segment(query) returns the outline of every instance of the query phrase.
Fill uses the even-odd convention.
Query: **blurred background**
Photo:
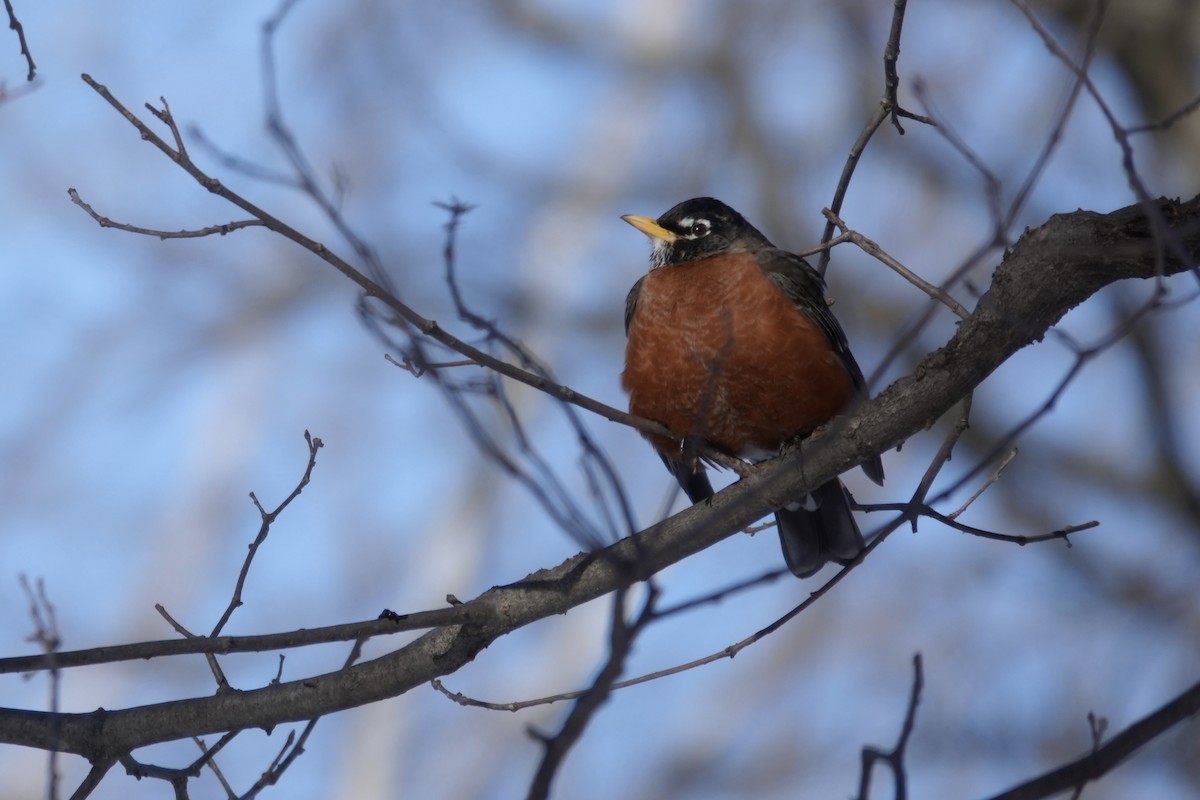
[[[153,605],[158,602],[194,632],[212,629],[260,522],[248,491],[272,508],[290,492],[305,468],[304,429],[325,440],[312,483],[273,527],[226,633],[266,633],[438,607],[567,559],[580,545],[479,450],[431,381],[396,369],[356,315],[354,287],[314,257],[264,230],[169,242],[101,228],[67,200],[71,186],[102,215],[140,226],[178,231],[243,218],[167,161],[78,78],[86,71],[135,111],[165,96],[176,118],[227,153],[284,172],[286,165],[264,126],[259,30],[276,3],[14,2],[39,68],[36,88],[0,103],[0,653],[35,653],[20,575],[45,582],[67,650],[175,636]],[[376,249],[408,304],[464,337],[444,282],[442,200],[474,203],[460,230],[457,267],[466,302],[528,346],[563,384],[620,408],[624,294],[645,269],[648,244],[619,214],[657,215],[684,198],[713,194],[734,206],[784,248],[815,245],[847,152],[882,95],[882,56],[893,4],[881,0],[370,3],[297,4],[276,38],[280,102],[302,148],[356,232]],[[913,797],[986,797],[1089,750],[1089,710],[1118,732],[1200,678],[1200,420],[1200,316],[1187,305],[1151,316],[1083,372],[1019,443],[1019,456],[961,519],[988,530],[1032,535],[1097,518],[1102,525],[1072,540],[1022,548],[967,536],[924,521],[915,535],[901,530],[810,611],[736,658],[614,694],[557,777],[558,796],[576,798],[846,798],[857,790],[861,746],[894,744],[909,694],[914,652],[924,654],[926,686],[907,760]],[[565,704],[508,714],[460,707],[428,688],[324,719],[272,797],[522,797],[541,753],[527,727],[555,731]],[[903,104],[935,114],[968,145],[1012,200],[1053,130],[1071,78],[1010,2],[912,0],[899,63]],[[947,279],[992,235],[985,179],[936,130],[908,121],[904,137],[885,125],[864,156],[841,216],[931,283]],[[1122,124],[1160,121],[1200,92],[1200,5],[1177,0],[1109,4],[1091,74]],[[498,703],[585,687],[606,650],[608,603],[603,600],[505,638],[445,682],[449,689]],[[885,354],[927,309],[927,298],[878,263],[845,246],[835,251],[827,280],[857,357],[879,391],[953,334],[955,318],[941,310],[885,364]],[[1134,201],[1110,127],[1085,96],[1010,233],[1078,208],[1107,212]],[[627,674],[654,671],[719,650],[778,618],[821,584],[786,579],[661,622],[639,638]],[[952,484],[1047,399],[1075,358],[1064,339],[1053,335],[1010,361],[976,392],[971,430],[938,484]],[[212,679],[201,656],[64,672],[63,710],[113,709],[212,693]],[[1086,794],[1090,799],[1200,795],[1200,750],[1194,722],[1162,737]],[[734,537],[663,574],[664,601],[673,604],[780,566],[775,534]],[[638,525],[657,521],[675,490],[651,449],[630,429],[584,414],[586,431],[617,467]],[[1134,138],[1137,166],[1152,195],[1192,197],[1200,188],[1200,118],[1193,114],[1167,130]],[[598,515],[581,471],[578,441],[556,402],[514,385],[510,394],[528,435],[584,513]],[[305,195],[231,170],[192,137],[189,149],[203,169],[347,258],[353,253]],[[846,478],[860,502],[905,501],[943,437],[946,422],[884,457],[889,482],[878,489],[856,471]],[[1060,327],[1087,345],[1110,333],[1154,287],[1134,283],[1110,288],[1067,316]],[[243,733],[218,761],[242,791],[267,767],[291,727]],[[0,749],[4,798],[44,797],[45,754]],[[1092,2],[1064,0],[1033,5],[1068,52],[1081,57]],[[47,709],[48,678],[0,677],[0,705]],[[276,675],[275,653],[222,659],[236,688],[258,688]],[[287,653],[285,680],[338,668],[347,645]],[[168,787],[115,770],[94,797],[164,797]],[[994,249],[973,265],[957,296],[970,308],[1002,254]],[[3,31],[0,72],[10,93],[24,83],[16,36]],[[180,766],[198,755],[188,741],[137,752],[142,761]],[[87,765],[63,758],[64,784],[74,787]],[[943,503],[950,512],[979,487],[976,480]],[[222,796],[208,773],[191,796]],[[399,638],[370,643],[368,657],[396,648]]]

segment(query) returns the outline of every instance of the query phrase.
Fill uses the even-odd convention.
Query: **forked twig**
[[[899,121],[900,116],[929,125],[937,124],[932,118],[907,111],[900,106],[897,96],[899,85],[897,66],[900,50],[900,42],[907,0],[894,0],[894,8],[889,36],[884,49],[884,93],[874,114],[867,122],[848,155],[829,207],[834,215],[839,214],[855,170],[870,140],[884,121],[890,119],[899,133],[903,136],[904,130]],[[830,254],[828,250],[821,252],[816,271],[823,277],[827,270]],[[833,236],[835,225],[827,220],[821,239],[822,243],[828,242]]]
[[[250,497],[261,518],[261,522],[259,532],[251,543],[238,576],[233,594],[228,605],[209,635],[211,637],[218,636],[233,613],[242,603],[241,596],[252,562],[259,548],[268,536],[271,526],[279,516],[301,493],[311,480],[311,476],[316,464],[317,453],[323,444],[320,438],[314,437],[306,429],[304,436],[309,451],[307,465],[300,480],[292,491],[276,508],[269,512],[265,510],[254,493],[250,492]]]
[[[918,653],[913,656],[914,677],[908,705],[901,732],[896,745],[892,750],[885,752],[875,747],[867,746],[863,748],[861,754],[862,763],[858,800],[869,800],[871,771],[878,760],[887,763],[893,773],[896,800],[907,800],[907,777],[904,765],[904,759],[908,743],[915,726],[915,717],[924,683],[923,677],[922,656]]]

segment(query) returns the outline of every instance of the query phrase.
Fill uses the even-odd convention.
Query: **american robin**
[[[784,444],[803,438],[867,395],[863,375],[825,298],[823,279],[802,257],[777,248],[736,211],[714,198],[696,198],[680,203],[655,220],[630,214],[621,218],[652,239],[649,272],[634,284],[625,301],[626,361],[621,383],[630,396],[630,413],[662,423],[673,436],[646,435],[693,503],[709,499],[713,493],[703,462],[695,455],[697,442],[746,460],[761,460],[777,455]],[[836,477],[807,496],[775,512],[785,561],[795,576],[808,577],[830,560],[843,563],[859,554],[865,542],[851,512],[846,488]],[[876,457],[862,465],[867,476],[882,485],[882,462]]]

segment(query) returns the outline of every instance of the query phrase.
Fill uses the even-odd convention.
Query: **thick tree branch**
[[[1109,284],[1126,278],[1158,278],[1192,268],[1200,251],[1200,196],[1185,203],[1160,200],[1148,210],[1135,205],[1107,214],[1081,211],[1052,217],[1046,224],[1026,232],[994,274],[992,284],[951,340],[846,421],[812,437],[802,449],[755,469],[752,474],[715,496],[711,505],[699,504],[595,554],[579,554],[553,569],[541,570],[514,584],[491,589],[467,605],[480,612],[470,622],[437,628],[397,651],[341,671],[247,691],[114,711],[75,715],[0,709],[0,742],[78,753],[100,763],[149,744],[192,736],[304,720],[395,696],[462,667],[498,638],[525,625],[572,608],[640,580],[743,529],[783,503],[930,426],[1018,350],[1040,339],[1066,312]]]
[[[895,447],[918,431],[929,427],[1017,351],[1039,340],[1070,310],[1110,283],[1129,278],[1157,278],[1195,268],[1200,256],[1200,196],[1186,202],[1159,200],[1149,209],[1158,219],[1149,219],[1142,205],[1134,205],[1106,214],[1084,211],[1056,215],[1039,227],[1027,230],[992,276],[992,282],[969,317],[962,321],[954,337],[943,347],[924,358],[911,375],[895,382],[843,424],[806,442],[804,448],[779,460],[784,463],[760,468],[761,474],[739,482],[741,491],[760,491],[768,502],[755,506],[765,513],[874,455]],[[735,498],[733,492],[722,492],[712,503],[716,509]],[[847,441],[831,443],[835,435]],[[1166,237],[1155,235],[1165,229]]]
[[[1095,781],[1116,767],[1138,749],[1168,729],[1200,712],[1200,683],[1197,683],[1152,713],[1122,731],[1102,746],[1095,748],[1089,754],[991,798],[991,800],[1040,800]]]

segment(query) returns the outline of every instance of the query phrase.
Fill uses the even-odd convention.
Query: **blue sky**
[[[396,370],[354,314],[354,288],[312,256],[259,230],[170,242],[99,228],[66,198],[72,186],[101,214],[145,227],[196,228],[244,216],[197,186],[146,143],[77,77],[86,71],[135,111],[165,95],[177,119],[229,153],[284,170],[263,124],[258,28],[275,4],[17,3],[40,70],[37,89],[0,107],[0,366],[6,385],[0,407],[0,651],[30,652],[19,574],[46,581],[68,649],[173,636],[152,606],[159,602],[195,631],[210,628],[223,609],[258,521],[248,491],[271,507],[289,492],[305,466],[304,429],[325,440],[312,484],[275,525],[228,631],[266,633],[439,606],[568,558],[579,546],[476,449],[432,384]],[[319,4],[300,3],[277,40],[283,108],[319,178],[345,177],[344,215],[387,265],[407,303],[462,335],[442,279],[440,202],[455,197],[477,205],[460,232],[458,270],[467,301],[528,345],[566,385],[620,407],[623,295],[645,268],[646,244],[618,216],[659,213],[689,195],[714,194],[742,210],[782,246],[813,244],[846,151],[877,100],[887,16],[828,1],[757,9],[735,30],[721,4]],[[974,505],[964,522],[1013,534],[1101,518],[1070,550],[1056,544],[1018,549],[923,524],[918,535],[899,532],[812,611],[736,659],[617,694],[568,761],[558,783],[563,797],[833,797],[852,793],[862,744],[890,745],[899,728],[916,650],[925,656],[926,692],[909,760],[915,796],[984,796],[1086,750],[1088,709],[1121,729],[1196,679],[1195,604],[1163,608],[1161,598],[1186,598],[1200,573],[1200,549],[1180,519],[1063,469],[1061,451],[1137,481],[1151,463],[1135,352],[1122,346],[1088,368],[1026,440],[1003,481]],[[428,690],[324,720],[277,792],[286,797],[509,797],[523,793],[539,754],[525,727],[555,728],[566,710],[558,706],[510,715],[461,708]],[[1008,3],[913,2],[905,30],[902,99],[915,106],[913,78],[1011,193],[1031,166],[1065,94],[1066,75]],[[942,280],[986,237],[989,219],[979,177],[937,133],[911,122],[904,138],[884,129],[864,158],[842,216],[928,280]],[[586,684],[605,648],[607,603],[595,603],[501,640],[446,685],[495,702],[556,693]],[[1110,133],[1086,100],[1013,231],[1079,207],[1108,211],[1133,201]],[[629,674],[658,669],[718,650],[777,618],[820,584],[786,580],[655,625],[636,646]],[[894,336],[924,310],[923,296],[875,262],[842,247],[829,274],[837,311],[867,372],[875,371]],[[202,658],[67,672],[64,709],[116,708],[212,692]],[[1005,430],[1042,404],[1071,361],[1051,336],[992,376],[975,398],[980,431]],[[770,533],[732,538],[664,574],[665,599],[673,603],[779,565]],[[588,416],[585,429],[618,467],[639,523],[654,522],[672,488],[655,455],[631,430]],[[294,190],[234,173],[189,137],[201,167],[344,256],[351,252],[311,202]],[[575,438],[552,401],[516,386],[511,397],[541,453],[586,506]],[[886,487],[846,476],[860,501],[907,499],[944,430],[934,429],[885,457]],[[1185,796],[1190,786],[1165,755],[1132,760],[1088,797]],[[1191,306],[1154,320],[1171,349],[1173,398],[1195,397],[1200,328]],[[247,787],[283,742],[280,732],[247,734],[220,763]],[[1154,194],[1191,196],[1196,182],[1145,137],[1138,158]],[[42,797],[43,762],[11,748],[0,759],[12,797]],[[1064,328],[1088,341],[1111,329],[1117,312],[1102,297],[1069,314]],[[1115,66],[1101,59],[1093,74],[1122,121],[1140,122],[1139,109]],[[227,659],[234,685],[253,689],[274,677],[274,653]],[[886,385],[954,330],[945,313],[882,376]],[[43,709],[46,680],[0,679],[0,704]],[[336,668],[345,648],[287,654],[285,678]],[[733,107],[719,80],[702,72],[724,40],[745,107]],[[95,797],[161,797],[164,786],[111,774]],[[0,73],[12,89],[25,71],[8,36]],[[139,755],[171,764],[194,757],[187,742]],[[1200,430],[1185,415],[1183,448],[1195,476]],[[1143,577],[1147,602],[1111,595]],[[948,467],[947,482],[976,463],[969,448]],[[983,286],[997,253],[970,273]],[[217,796],[209,776],[193,796]],[[68,784],[83,767],[64,762]]]

